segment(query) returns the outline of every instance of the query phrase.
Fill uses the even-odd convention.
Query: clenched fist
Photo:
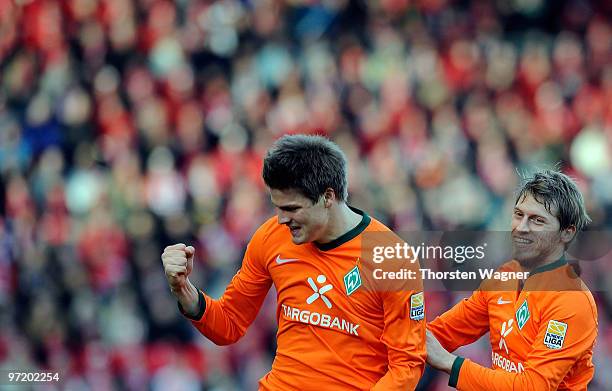
[[[161,257],[165,273],[169,286],[173,292],[177,292],[184,288],[187,282],[187,278],[193,269],[193,261],[195,250],[192,246],[187,246],[182,243],[177,244],[166,247]]]
[[[198,290],[190,283],[188,278],[193,268],[193,262],[195,251],[193,247],[181,243],[166,247],[161,257],[167,281],[172,292],[182,306],[186,313],[193,315],[198,313]]]

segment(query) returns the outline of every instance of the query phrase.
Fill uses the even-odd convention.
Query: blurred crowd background
[[[167,244],[182,242],[196,245],[197,257],[192,280],[213,296],[220,295],[239,265],[246,244],[255,228],[273,213],[260,173],[262,157],[275,138],[290,131],[326,134],[343,147],[350,161],[350,202],[398,231],[467,229],[507,230],[518,173],[556,163],[580,183],[596,231],[612,228],[612,2],[579,0],[504,0],[492,1],[412,0],[347,1],[261,0],[186,1],[146,0],[0,0],[0,368],[58,370],[63,388],[103,390],[250,390],[270,367],[275,347],[275,294],[271,292],[257,320],[238,344],[221,348],[207,341],[181,316],[165,282],[159,254]],[[596,292],[600,319],[592,390],[612,390],[612,337],[610,293]],[[460,299],[456,294],[437,292],[428,295],[427,315],[430,319]],[[491,361],[486,338],[463,352],[486,365]],[[421,389],[445,391],[448,377],[428,371]]]

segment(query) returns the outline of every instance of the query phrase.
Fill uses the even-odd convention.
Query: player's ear
[[[324,206],[327,208],[331,207],[333,203],[336,199],[335,192],[332,188],[327,188],[323,195],[324,199]]]
[[[563,243],[567,245],[571,242],[574,237],[576,233],[576,227],[572,225],[561,231],[561,239]]]

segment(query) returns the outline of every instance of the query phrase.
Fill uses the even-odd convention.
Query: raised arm
[[[246,330],[253,321],[259,311],[271,284],[271,278],[261,260],[260,246],[255,236],[247,248],[241,267],[228,285],[223,295],[217,301],[195,288],[187,278],[192,269],[194,253],[193,248],[180,244],[167,247],[162,256],[166,276],[171,289],[178,301],[180,310],[202,334],[218,345],[227,345],[235,342],[245,334]]]

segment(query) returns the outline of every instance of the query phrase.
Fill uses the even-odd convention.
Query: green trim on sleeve
[[[451,387],[456,388],[459,379],[459,375],[461,367],[462,366],[465,359],[463,357],[457,356],[453,363],[450,374],[448,385]]]
[[[196,321],[200,321],[206,309],[206,302],[204,298],[203,294],[199,289],[198,291],[198,309],[199,307],[198,313],[194,316],[192,316],[186,313],[184,309],[181,305],[180,302],[177,302],[179,310],[180,311],[182,315],[191,320]]]

